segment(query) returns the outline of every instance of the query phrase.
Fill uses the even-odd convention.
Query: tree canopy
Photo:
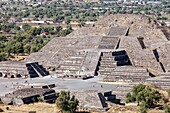
[[[151,87],[144,85],[140,84],[138,85],[133,87],[132,91],[127,94],[126,97],[126,102],[128,103],[133,102],[137,102],[140,107],[141,112],[144,113],[145,113],[146,109],[149,108],[158,103],[161,98],[161,93],[160,95],[159,91],[156,90],[151,88]]]
[[[8,24],[4,26],[2,25],[0,25],[0,29],[4,35],[2,33],[0,36],[0,61],[3,61],[9,58],[10,58],[11,55],[15,55],[23,54],[21,55],[28,54],[29,54],[33,52],[37,52],[39,50],[53,38],[53,36],[57,37],[61,36],[65,36],[73,31],[74,30],[70,27],[64,29],[60,26],[52,27],[43,27],[39,28],[31,27],[31,26],[27,24],[23,24],[20,30],[20,26],[19,28],[14,24]],[[8,31],[4,29],[9,29],[8,33],[3,33]],[[12,31],[16,31],[12,34],[10,32]]]
[[[72,96],[71,98],[70,93],[69,91],[61,91],[58,98],[57,98],[56,102],[56,106],[64,112],[67,113],[74,113],[75,112],[79,102],[75,97],[76,96]]]

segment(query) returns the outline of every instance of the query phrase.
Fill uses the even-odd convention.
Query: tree
[[[31,28],[31,26],[27,24],[23,24],[22,27],[25,31],[32,29]]]
[[[22,43],[17,42],[15,45],[15,51],[18,56],[19,53],[23,53],[24,52],[23,45]]]
[[[146,102],[142,101],[140,105],[140,113],[147,113],[147,109],[148,109]]]
[[[70,24],[71,20],[70,16],[69,18],[68,16],[66,19],[65,17],[65,22],[67,25]]]
[[[0,54],[0,61],[5,61],[6,59],[6,54]]]
[[[69,92],[65,91],[61,91],[58,98],[57,98],[56,102],[56,106],[64,112],[67,113],[74,113],[75,112],[79,102],[75,97],[76,96],[72,96],[70,99],[70,92],[68,91]]]
[[[2,35],[0,35],[0,41],[6,41],[7,40],[6,36]]]
[[[33,52],[37,52],[38,51],[38,47],[36,45],[32,45],[31,48],[31,54]]]
[[[24,46],[24,53],[30,54],[31,50],[31,46],[28,44]]]
[[[61,34],[59,35],[64,36],[65,36],[69,34],[74,30],[69,26],[67,29],[62,30]]]
[[[130,94],[132,93],[128,93],[126,96],[126,103],[134,102],[135,100],[135,98]]]
[[[131,94],[128,93],[126,97],[127,97],[126,102],[136,102],[134,101],[138,102],[138,105],[140,105],[144,104],[144,101],[146,105],[144,105],[148,108],[149,108],[154,105],[157,104],[157,101],[158,103],[161,97],[161,93],[160,95],[159,91],[153,89],[148,86],[147,86],[140,84],[138,85],[133,87]]]
[[[61,26],[57,26],[55,29],[56,33],[60,32],[62,29],[62,27]]]

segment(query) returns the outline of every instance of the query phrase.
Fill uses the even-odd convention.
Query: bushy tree
[[[2,35],[0,35],[0,41],[6,41],[7,40],[6,36]]]
[[[32,29],[31,28],[31,26],[27,24],[23,24],[22,27],[25,31]]]
[[[146,102],[142,101],[140,105],[140,113],[147,113],[148,106],[147,106]]]
[[[13,23],[6,23],[2,22],[0,26],[0,31],[7,32],[7,30],[16,32],[14,33],[16,34],[12,34],[11,37],[8,37],[2,34],[0,36],[0,61],[6,60],[14,55],[26,54],[30,54],[30,53],[39,51],[42,47],[50,41],[52,37],[52,35],[54,35],[58,37],[63,36],[65,36],[73,31],[74,30],[70,27],[66,28],[68,29],[64,29],[60,26],[54,27],[47,27],[35,28],[27,24],[23,24],[21,29]],[[44,35],[40,35],[46,31],[48,36]]]
[[[75,112],[79,102],[75,97],[75,96],[70,97],[70,92],[68,91],[69,92],[65,91],[61,91],[58,98],[57,98],[56,102],[56,106],[64,112],[67,113],[74,113]]]
[[[146,113],[144,112],[148,109],[145,108],[149,108],[156,104],[157,104],[157,101],[158,103],[161,97],[161,93],[160,95],[159,91],[153,89],[148,86],[147,86],[140,84],[138,85],[133,87],[132,92],[127,94],[126,99],[127,97],[126,101],[127,103],[132,102],[138,102],[138,104],[140,107],[140,109],[141,113]]]
[[[61,30],[63,31],[59,34],[62,36],[65,36],[69,34],[74,30],[69,26],[67,29]]]
[[[6,59],[6,54],[0,54],[0,61],[5,61]]]
[[[132,96],[131,93],[128,93],[126,96],[126,103],[134,102],[135,101],[135,97]]]

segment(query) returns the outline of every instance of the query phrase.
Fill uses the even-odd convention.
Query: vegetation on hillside
[[[0,29],[3,34],[0,35],[0,61],[3,61],[9,58],[13,55],[17,55],[22,54],[22,55],[29,54],[33,52],[37,52],[39,50],[49,41],[53,38],[53,36],[59,37],[60,36],[65,36],[73,31],[71,27],[69,27],[66,29],[64,29],[60,26],[53,27],[39,28],[34,28],[27,24],[23,24],[21,28],[16,26],[15,24],[11,24],[7,25],[0,25]],[[14,33],[11,33],[12,32]]]
[[[78,25],[81,26],[85,25],[84,23],[88,21],[96,21],[100,16],[119,13],[122,14],[145,14],[156,18],[160,20],[166,21],[170,20],[170,16],[166,15],[170,13],[169,6],[170,2],[166,0],[162,1],[161,5],[153,5],[149,4],[143,5],[137,4],[135,3],[127,4],[122,1],[116,1],[100,0],[97,2],[87,2],[78,1],[80,2],[58,0],[60,1],[50,1],[52,0],[43,1],[33,0],[29,2],[18,1],[12,0],[5,1],[0,1],[0,33],[1,31],[0,40],[0,61],[6,60],[13,54],[29,54],[37,51],[41,48],[52,38],[51,35],[64,36],[70,33],[73,29],[68,28],[64,31],[59,25],[67,26],[68,25],[72,25],[71,22],[78,22]],[[41,21],[47,27],[35,28],[32,27],[27,24],[22,25],[22,29],[19,25],[22,23],[31,23],[31,21]],[[49,34],[48,36],[40,35],[44,32],[48,32]],[[47,26],[52,23],[54,27]],[[19,24],[17,27],[16,24]],[[65,23],[65,25],[62,24]],[[38,25],[40,24],[35,24]]]
[[[29,18],[29,20],[33,19],[34,20],[41,20],[43,19],[52,20],[55,22],[60,22],[64,21],[68,24],[72,21],[82,22],[91,21],[96,21],[99,16],[107,15],[112,14],[118,13],[123,14],[144,14],[153,16],[158,19],[161,20],[168,20],[170,17],[166,16],[170,13],[169,6],[170,2],[166,0],[156,0],[158,1],[162,1],[162,4],[158,5],[154,5],[150,4],[143,5],[134,3],[124,3],[123,0],[121,1],[115,0],[111,1],[107,0],[99,0],[99,2],[83,2],[65,1],[60,0],[58,1],[50,1],[52,0],[43,1],[40,5],[38,0],[31,0],[29,4],[29,2],[25,4],[24,2],[20,1],[11,0],[7,2],[0,2],[0,17],[3,17],[2,20],[13,18],[17,21],[21,21],[23,17],[24,18]],[[144,1],[148,1],[150,0],[146,0]]]

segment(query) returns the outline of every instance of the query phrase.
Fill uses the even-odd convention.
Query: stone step
[[[150,80],[147,79],[147,82],[158,83],[169,83],[170,81],[170,79],[164,79],[152,80],[148,79]]]
[[[83,59],[85,57],[83,56],[73,56],[69,57],[69,59]]]
[[[114,90],[116,91],[112,91],[112,95],[116,95],[116,99],[119,95],[119,97],[123,97],[127,95],[126,94],[130,91],[120,91]]]
[[[147,69],[139,67],[127,66],[123,66],[116,68],[116,70],[114,71],[118,71],[122,72],[120,71],[127,72],[135,72],[139,73],[144,72],[148,72]]]
[[[106,56],[108,57],[104,56],[101,56],[101,60],[113,60],[114,62],[115,58],[112,56]]]
[[[132,76],[149,76],[149,73],[147,72],[138,73],[134,72],[136,73],[130,72],[122,72],[118,71],[114,71],[110,74],[113,76],[117,75],[122,76],[126,75],[127,77],[127,75]]]
[[[28,69],[26,68],[21,68],[9,67],[0,67],[0,71],[4,71],[2,72],[11,70],[22,71],[26,71]]]
[[[149,78],[145,76],[141,77],[137,77],[133,76],[135,77],[129,76],[120,77],[122,76],[115,76],[117,77],[112,77],[113,80],[114,79],[124,79],[122,80],[129,79],[133,80],[138,79],[146,79]],[[107,77],[110,79],[111,79],[111,78]]]
[[[133,88],[131,87],[118,87],[114,90],[119,91],[129,91]]]
[[[66,61],[62,64],[66,65],[64,64],[69,65],[73,64],[74,66],[74,64],[77,65],[75,64],[80,65],[81,65],[82,61]]]
[[[64,70],[79,70],[80,68],[80,66],[72,66],[68,65],[70,66],[62,65],[59,67],[59,69]]]
[[[105,43],[101,43],[98,48],[101,49],[114,49],[116,47],[114,45],[110,44],[110,46],[107,42]],[[106,46],[106,44],[107,44],[107,45]]]
[[[99,72],[106,71],[107,71],[111,72],[115,70],[115,68],[108,68],[110,67],[106,68],[99,67]]]
[[[101,55],[104,56],[112,56],[112,52],[102,52]]]
[[[112,73],[108,71],[99,71],[98,73],[101,75],[110,75]]]
[[[71,69],[73,70],[69,69],[71,70],[63,70],[65,69],[61,70],[63,69],[60,69],[56,70],[56,73],[59,74],[64,74],[62,75],[69,74],[78,74],[79,72],[79,70]]]
[[[60,67],[65,66],[78,66],[78,67],[82,64],[80,63],[74,63],[68,62],[64,62],[64,63],[60,65]]]
[[[116,65],[116,62],[115,61],[111,61],[105,60],[106,61],[102,60],[100,61],[100,65],[105,64],[112,64]]]
[[[129,82],[127,83],[135,82],[139,82],[140,83],[145,81],[145,79],[143,78],[132,78],[128,79],[116,78],[104,78],[103,81],[106,82]]]
[[[170,76],[170,73],[161,73],[158,75],[163,76]]]
[[[110,64],[106,65],[108,64],[104,64],[100,65],[100,68],[114,68],[112,69],[116,68],[116,65],[115,64],[109,65]]]
[[[162,86],[170,86],[170,82],[158,82],[156,83],[150,82],[147,83],[158,85],[159,87],[159,85]]]

